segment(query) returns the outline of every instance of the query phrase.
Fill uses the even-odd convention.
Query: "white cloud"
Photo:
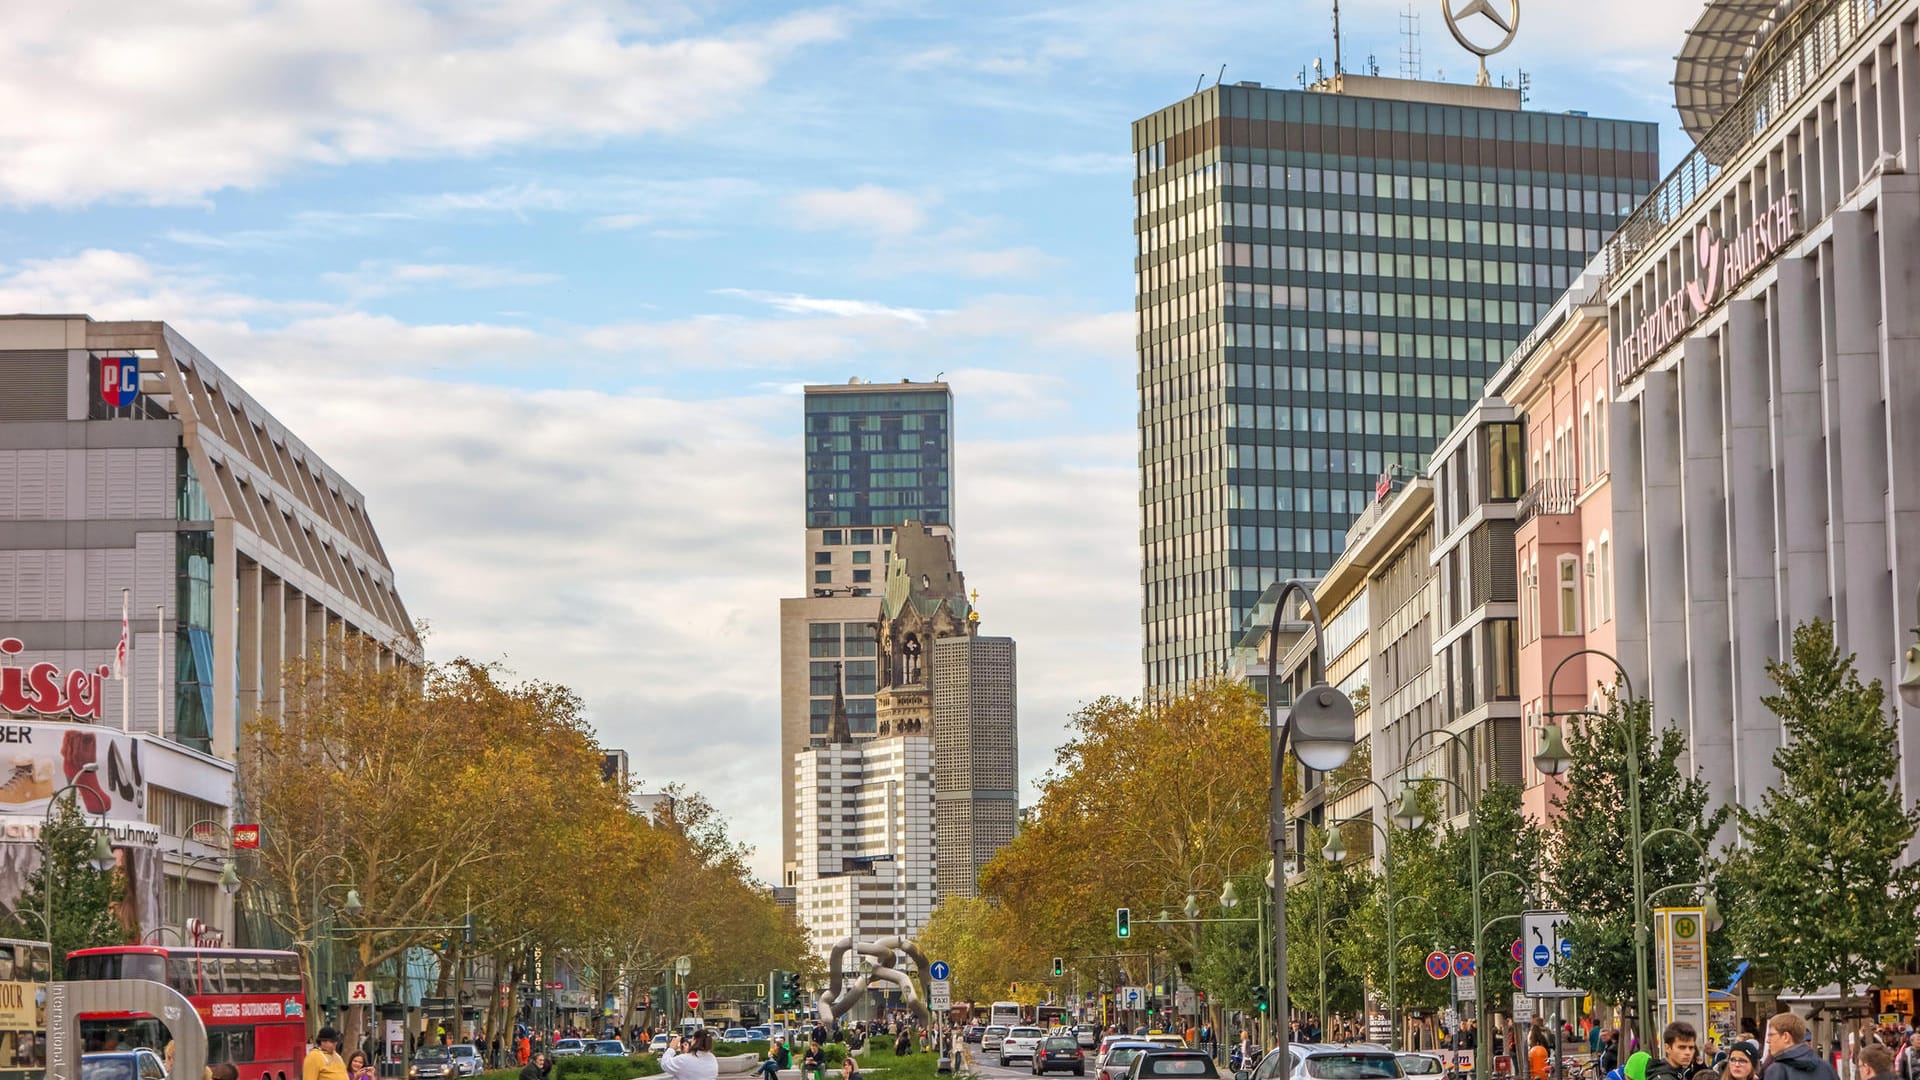
[[[341,287],[351,296],[362,298],[386,295],[412,289],[438,290],[443,289],[482,290],[532,287],[556,283],[563,280],[559,274],[516,270],[511,268],[478,264],[430,263],[397,263],[365,261],[354,272],[322,274],[320,279]]]
[[[0,55],[0,202],[69,205],[110,197],[184,203],[225,188],[256,186],[295,166],[488,153],[523,144],[570,144],[684,129],[735,109],[759,90],[793,51],[839,35],[837,16],[804,12],[770,22],[701,32],[626,8],[575,0],[442,6],[381,0],[244,0],[153,6],[83,0],[11,8]]]
[[[869,184],[849,189],[814,189],[798,192],[789,198],[788,206],[797,218],[791,223],[800,228],[821,229],[842,228],[885,236],[899,236],[917,231],[925,220],[925,211],[922,199],[901,191]]]
[[[885,316],[916,324],[925,324],[930,313],[924,310],[891,306],[872,301],[813,297],[800,294],[726,288],[715,290],[716,295],[733,296],[765,304],[788,314],[811,315],[818,314],[839,317]]]

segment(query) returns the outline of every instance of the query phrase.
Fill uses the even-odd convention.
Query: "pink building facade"
[[[1515,355],[1517,367],[1503,393],[1523,419],[1528,486],[1516,512],[1515,542],[1520,604],[1518,681],[1527,746],[1525,806],[1535,820],[1548,820],[1559,781],[1540,774],[1530,761],[1536,732],[1552,711],[1584,708],[1599,703],[1617,673],[1604,657],[1576,654],[1585,648],[1617,653],[1612,493],[1610,489],[1611,385],[1608,364],[1607,309],[1591,279],[1576,284],[1548,315],[1534,335],[1532,349]]]

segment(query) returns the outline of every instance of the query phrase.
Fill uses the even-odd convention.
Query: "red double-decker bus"
[[[68,954],[66,974],[70,980],[142,979],[166,983],[191,1001],[208,1032],[207,1063],[233,1062],[242,1080],[299,1080],[306,1047],[306,1006],[301,958],[295,952],[209,948],[164,947],[131,945],[80,950]],[[170,1035],[158,1019],[141,1013],[81,1013],[81,1046],[90,1051],[146,1046],[161,1052]]]

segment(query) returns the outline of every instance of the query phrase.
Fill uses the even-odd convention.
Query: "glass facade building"
[[[1135,122],[1137,329],[1146,682],[1169,689],[1225,668],[1235,636],[1264,588],[1278,578],[1318,576],[1338,557],[1350,521],[1373,499],[1379,478],[1420,474],[1435,446],[1479,395],[1482,385],[1657,179],[1657,124],[1521,111],[1518,91],[1347,75],[1330,92],[1268,89],[1252,84],[1214,86]]]
[[[929,524],[952,525],[951,489],[952,403],[946,384],[906,382],[879,384],[858,381],[848,384],[805,387],[807,527],[891,526],[910,519]]]

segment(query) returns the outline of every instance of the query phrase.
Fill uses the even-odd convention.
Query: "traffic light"
[[[793,1007],[799,1003],[801,994],[800,977],[798,973],[787,971],[775,972],[778,977],[777,1004],[784,1007]]]
[[[1263,985],[1253,987],[1253,994],[1257,1010],[1263,1013],[1269,1011],[1269,998],[1267,988]]]
[[[1124,940],[1130,938],[1130,909],[1125,907],[1116,909],[1115,924],[1117,937]]]
[[[1064,962],[1062,957],[1053,957],[1053,976],[1057,978],[1064,974]]]

